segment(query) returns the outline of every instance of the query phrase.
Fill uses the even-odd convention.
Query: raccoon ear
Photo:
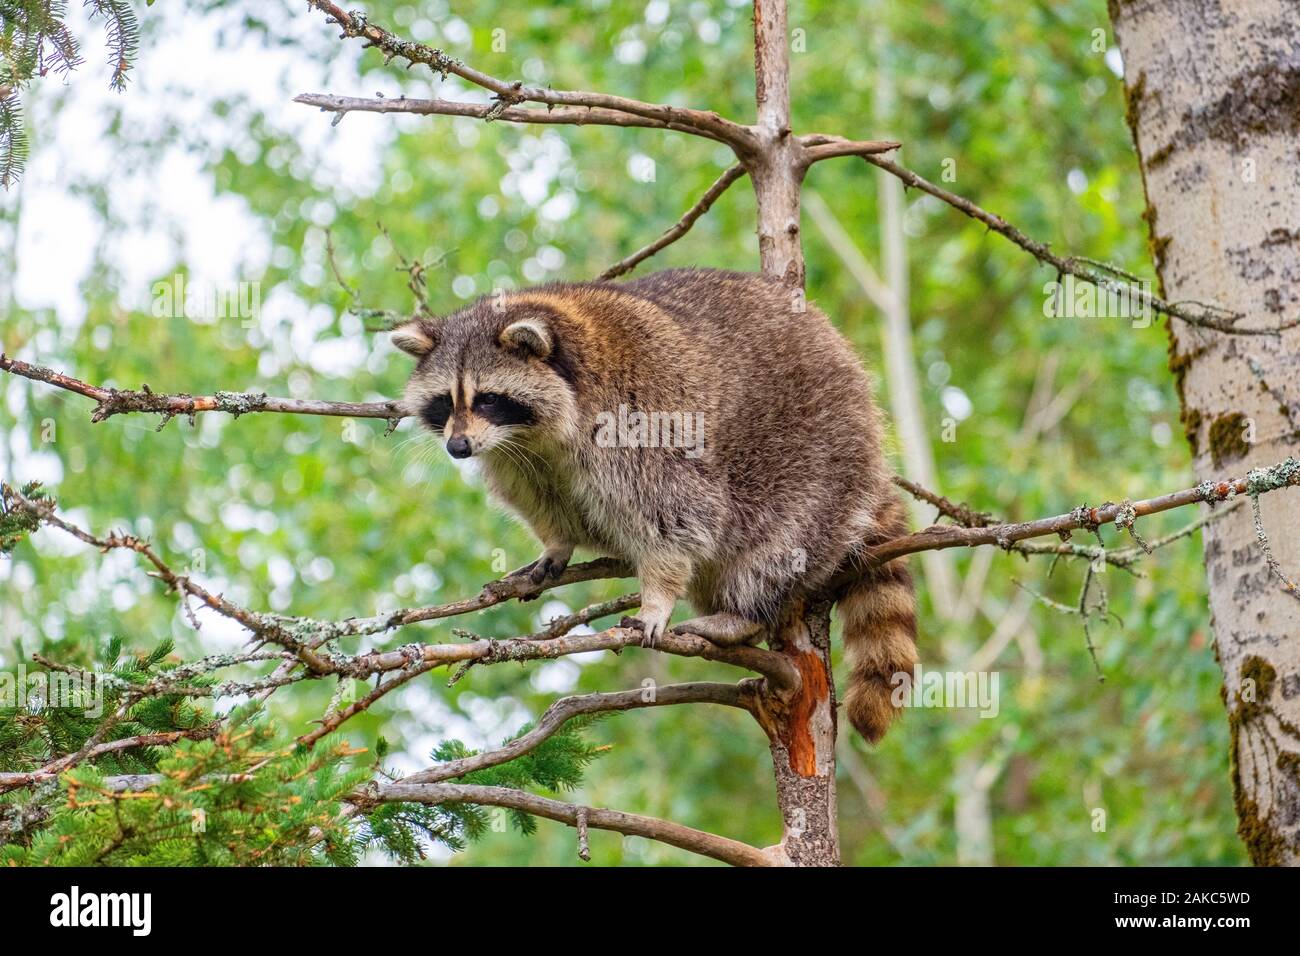
[[[534,318],[527,318],[513,322],[503,330],[499,337],[500,344],[505,348],[531,354],[545,360],[550,354],[554,345],[551,331],[541,320]]]
[[[392,329],[390,335],[392,343],[401,350],[418,358],[429,354],[437,345],[436,328],[429,323],[419,319],[412,319]]]

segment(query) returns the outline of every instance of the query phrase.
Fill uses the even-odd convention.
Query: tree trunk
[[[788,657],[800,673],[801,684],[797,695],[766,694],[757,717],[768,735],[784,835],[779,846],[768,851],[776,863],[798,866],[835,866],[840,865],[835,772],[836,702],[830,662],[830,605],[825,602],[797,602],[788,610],[771,647]]]
[[[1293,0],[1163,0],[1110,0],[1110,13],[1124,58],[1127,111],[1145,187],[1150,243],[1163,298],[1211,303],[1245,314],[1237,326],[1263,329],[1300,314],[1300,11]],[[1239,832],[1257,865],[1300,864],[1300,604],[1271,571],[1257,540],[1250,507],[1243,507],[1203,531],[1210,606],[1231,734],[1231,761]],[[1273,336],[1228,335],[1169,320],[1169,358],[1197,473],[1203,479],[1244,472],[1294,454],[1300,420],[1300,329]],[[1258,499],[1274,555],[1291,578],[1300,575],[1300,494],[1290,490]]]
[[[759,252],[762,271],[781,279],[798,294],[804,289],[805,271],[800,232],[800,192],[803,176],[802,167],[794,161],[796,146],[791,129],[790,110],[788,20],[785,0],[754,0],[754,21],[757,121],[754,131],[758,139],[758,148],[754,156],[744,157],[757,198]]]
[[[835,781],[836,714],[833,675],[831,670],[829,604],[800,602],[789,609],[772,642],[772,648],[786,655],[801,675],[801,689],[792,697],[769,694],[764,701],[763,726],[770,740],[778,798],[784,826],[783,840],[772,852],[774,860],[791,866],[834,866],[840,864]],[[804,172],[795,155],[797,148],[790,126],[788,20],[785,0],[754,0],[754,26],[757,123],[752,129],[757,139],[755,151],[740,157],[746,164],[757,199],[759,252],[762,272],[780,278],[791,290],[791,308],[803,309],[805,270],[800,231],[800,191]]]

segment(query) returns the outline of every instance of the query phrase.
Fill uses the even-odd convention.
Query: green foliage
[[[14,701],[12,706],[0,707],[0,770],[29,773],[52,761],[79,751],[99,729],[105,718],[118,712],[131,688],[156,678],[176,666],[171,639],[164,639],[147,655],[122,657],[120,639],[109,639],[91,668],[73,675],[87,679],[71,685],[58,685],[51,670],[37,665],[24,668],[30,685],[35,676],[41,688],[73,687],[77,695],[68,699],[46,699],[54,690],[46,691],[35,700]],[[113,724],[109,740],[170,731],[193,731],[205,725],[207,719],[188,696],[170,694],[133,701]],[[107,773],[143,773],[154,769],[159,751],[153,748],[132,748],[108,753],[96,763]],[[202,677],[189,683],[201,684]]]
[[[17,179],[27,159],[29,148],[26,136],[22,127],[21,105],[17,90],[11,86],[0,87],[0,186],[6,187]]]
[[[63,773],[58,780],[0,795],[0,865],[354,865],[372,847],[404,864],[423,860],[429,843],[458,851],[491,829],[490,811],[474,805],[379,804],[358,815],[344,801],[372,779],[376,768],[350,759],[362,753],[337,734],[306,748],[294,743],[258,705],[248,704],[215,721],[189,697],[178,693],[146,695],[115,716],[128,694],[166,677],[177,668],[172,641],[166,639],[145,655],[122,655],[122,643],[114,637],[101,650],[96,668],[107,684],[103,699],[79,709],[64,701],[46,700],[0,709],[0,772],[32,773],[88,745],[171,731],[202,731],[200,740],[182,740],[174,746],[132,746],[108,751]],[[556,791],[578,787],[585,767],[606,748],[588,743],[582,735],[593,719],[576,718],[532,752],[511,762],[463,776],[461,782]],[[433,751],[435,761],[474,755],[460,740],[446,740]],[[517,830],[530,835],[537,828],[529,815],[508,811]],[[210,676],[176,679],[179,686],[211,686]],[[376,748],[378,762],[389,752],[386,741]]]
[[[39,527],[39,518],[25,508],[16,506],[12,488],[6,484],[0,483],[0,556],[10,555],[16,546]],[[41,482],[29,482],[18,490],[19,495],[31,502],[50,500],[50,496],[41,486]]]
[[[351,824],[344,813],[343,798],[370,778],[369,767],[348,767],[347,759],[356,753],[338,738],[324,738],[313,750],[286,746],[269,723],[257,719],[257,708],[247,707],[228,715],[223,732],[213,740],[185,741],[157,761],[157,772],[143,788],[122,790],[108,786],[102,769],[84,766],[68,772],[60,782],[59,803],[47,822],[26,844],[0,847],[0,864],[84,866],[273,865],[351,864],[356,858]]]
[[[357,839],[358,845],[377,845],[397,860],[410,863],[424,858],[424,850],[416,839],[417,833],[449,850],[460,851],[492,830],[493,813],[500,813],[522,835],[532,835],[537,832],[536,821],[526,812],[462,803],[435,806],[412,804],[383,804],[367,813]],[[552,791],[574,790],[581,784],[586,766],[609,748],[588,743],[584,732],[596,721],[594,715],[575,718],[531,752],[499,765],[469,773],[455,779],[455,783],[529,790],[540,789]],[[457,760],[477,754],[459,740],[443,740],[429,754],[435,763]],[[517,736],[525,735],[532,725],[523,727]],[[381,757],[387,743],[378,749]]]
[[[87,4],[94,14],[104,18],[107,44],[110,57],[109,62],[111,69],[110,87],[119,91],[125,90],[127,73],[138,49],[139,39],[139,24],[129,0],[87,0]]]
[[[558,731],[533,750],[503,764],[471,772],[456,780],[461,783],[526,790],[539,787],[551,791],[574,790],[581,784],[586,766],[609,748],[589,744],[583,733],[602,715],[582,715],[569,721]],[[459,741],[447,740],[440,743],[429,756],[437,763],[461,759],[477,754]],[[512,809],[505,811],[513,826],[526,836],[536,832],[536,823],[529,814]],[[471,831],[471,836],[480,832],[487,819],[480,808],[467,804],[459,806],[470,813],[480,829]],[[522,736],[532,730],[532,725],[526,725],[517,736]]]
[[[77,42],[65,23],[67,11],[65,0],[0,0],[0,187],[7,188],[19,178],[30,149],[22,122],[19,94],[33,79],[52,73],[63,77],[82,63]],[[119,92],[126,88],[126,73],[131,68],[139,43],[139,23],[129,0],[86,0],[85,5],[93,16],[104,19],[111,71],[110,86]]]

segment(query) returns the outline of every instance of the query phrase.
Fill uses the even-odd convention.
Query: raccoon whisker
[[[396,451],[406,451],[412,448],[419,450],[431,449],[436,450],[442,446],[443,442],[441,435],[427,432],[420,432],[404,440],[394,447]]]
[[[417,455],[436,443],[429,443],[427,435],[413,435],[394,446],[393,453],[395,458],[400,458],[404,455],[408,456]]]
[[[526,469],[534,479],[540,481],[538,469],[534,463],[528,459],[538,456],[533,452],[517,442],[514,438],[507,434],[500,439],[495,447],[501,448],[511,460],[516,462]]]
[[[394,453],[399,452],[418,442],[422,443],[427,439],[427,435],[420,433],[415,433],[397,442],[393,447]]]
[[[493,447],[500,450],[504,455],[523,470],[527,471],[535,481],[540,481],[536,467],[526,458],[526,450],[508,437],[503,437]]]
[[[519,466],[521,470],[525,471],[531,476],[533,480],[540,483],[540,479],[535,468],[522,453],[522,450],[510,443],[506,443],[499,446],[506,455]]]
[[[441,453],[441,443],[435,436],[418,436],[422,439],[415,447],[408,449],[410,460],[404,467],[418,469],[419,473],[414,480],[426,484],[431,483],[438,474],[445,466],[446,458]]]

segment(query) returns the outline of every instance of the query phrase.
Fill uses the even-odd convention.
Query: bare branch
[[[192,595],[217,612],[238,622],[257,633],[266,626],[266,619],[207,590],[193,582],[188,576],[174,572],[161,558],[147,541],[128,534],[110,533],[109,537],[99,537],[58,517],[53,501],[30,499],[6,485],[2,487],[6,505],[25,511],[43,523],[55,527],[104,552],[116,549],[126,549],[141,554],[155,569],[155,575],[167,585],[169,589],[183,596]]]
[[[237,416],[258,412],[272,412],[324,416],[383,419],[389,421],[390,432],[404,416],[395,402],[331,402],[312,399],[279,398],[260,393],[219,392],[211,396],[195,396],[187,394],[156,394],[146,385],[139,391],[106,388],[89,384],[50,369],[9,358],[0,352],[0,370],[77,393],[97,402],[91,420],[97,423],[118,414],[141,412],[162,414],[160,428],[175,416],[192,416],[200,412],[219,411]]]
[[[993,523],[992,513],[975,511],[965,504],[956,504],[949,499],[901,476],[895,476],[892,481],[914,497],[935,507],[941,515],[945,515],[953,519],[960,525],[966,527],[986,527]]]
[[[790,104],[788,26],[788,15],[785,0],[756,0],[753,10],[755,77],[756,82],[755,95],[759,126],[781,137],[790,135]]]
[[[1085,558],[1091,560],[1102,560],[1111,565],[1128,571],[1136,576],[1145,576],[1132,566],[1149,552],[1145,548],[1135,547],[1111,549],[1095,545],[1086,545],[1069,542],[1061,542],[1054,544],[1041,544],[1021,542],[1013,545],[1014,550],[1026,554]],[[1201,528],[1224,518],[1241,505],[1243,499],[1236,499],[1174,531],[1148,542],[1149,549],[1153,552],[1189,536]]]
[[[495,118],[502,111],[523,102],[533,102],[560,107],[584,107],[609,110],[657,121],[665,126],[722,141],[744,149],[753,141],[749,128],[725,119],[715,112],[653,104],[614,95],[582,91],[554,90],[528,86],[519,81],[507,82],[470,67],[438,50],[419,43],[401,39],[384,28],[369,22],[364,15],[356,12],[349,13],[327,0],[307,0],[310,6],[325,13],[343,29],[342,37],[363,39],[367,46],[378,48],[387,59],[400,58],[411,64],[422,63],[441,75],[453,74],[495,94],[498,108],[482,118]]]
[[[640,606],[641,596],[638,592],[585,608],[571,614],[560,616],[553,619],[541,630],[531,635],[531,639],[540,640],[558,636],[567,633],[575,627],[586,624],[599,618],[626,611]]]
[[[579,811],[583,812],[587,826],[650,839],[737,866],[769,866],[779,862],[778,858],[750,845],[681,825],[671,821],[613,810],[584,807],[508,788],[445,783],[417,784],[399,782],[379,786],[374,792],[356,797],[361,805],[389,802],[415,802],[433,805],[461,803],[504,807],[577,827]]]
[[[310,747],[318,740],[332,732],[348,720],[367,709],[384,696],[437,666],[433,663],[421,663],[379,684],[370,694],[358,701],[322,719],[318,728],[297,738],[299,744]]]
[[[483,639],[467,643],[412,644],[390,651],[375,651],[355,656],[330,658],[326,665],[333,671],[361,678],[387,671],[400,670],[420,662],[443,664],[471,662],[480,663],[553,659],[574,654],[642,647],[644,636],[638,628],[620,626],[589,634],[570,634],[545,640],[534,640],[527,637],[504,639]],[[722,647],[700,636],[670,632],[657,640],[655,650],[685,657],[696,657],[750,670],[767,677],[774,689],[784,692],[797,690],[801,682],[797,669],[779,653],[751,646]]]
[[[692,206],[675,225],[663,233],[658,239],[610,267],[598,277],[603,280],[611,280],[632,270],[639,264],[686,234],[697,220],[708,211],[716,200],[738,179],[745,175],[746,171],[742,165],[738,164],[726,170],[710,187],[697,203]]]
[[[984,224],[991,230],[1006,238],[1041,262],[1054,268],[1058,274],[1067,274],[1091,283],[1099,288],[1116,291],[1157,312],[1180,319],[1192,325],[1221,332],[1240,335],[1276,335],[1300,325],[1300,319],[1289,320],[1271,328],[1239,328],[1235,324],[1246,315],[1218,307],[1187,303],[1169,303],[1151,294],[1136,284],[1119,283],[1104,264],[1076,256],[1062,257],[1052,252],[1047,244],[1032,239],[1000,217],[981,208],[974,203],[931,182],[885,157],[868,153],[861,153],[865,161],[901,179],[906,185],[919,189]],[[824,141],[828,137],[806,137],[805,140]]]
[[[402,782],[408,784],[437,783],[510,761],[535,749],[575,717],[582,715],[688,703],[711,703],[752,710],[760,681],[749,680],[736,684],[709,682],[685,683],[615,692],[566,697],[556,701],[547,709],[534,728],[497,749],[441,764],[405,777]]]
[[[215,595],[169,568],[147,542],[127,534],[100,538],[56,516],[52,502],[33,501],[5,486],[6,502],[29,511],[45,522],[105,551],[124,547],[141,554],[157,569],[159,578],[179,592],[192,594],[217,612],[244,625],[260,639],[289,648],[314,676],[345,675],[359,679],[424,663],[432,667],[452,663],[545,659],[598,650],[614,650],[643,645],[643,634],[633,627],[617,627],[598,633],[538,639],[557,626],[555,621],[533,636],[500,640],[484,639],[458,644],[408,645],[393,651],[376,651],[355,656],[330,654],[320,650],[326,642],[342,637],[377,633],[421,621],[440,619],[484,609],[511,599],[535,597],[544,590],[582,581],[631,575],[631,569],[623,562],[607,558],[568,567],[560,577],[538,586],[522,575],[488,583],[477,597],[432,607],[398,611],[391,614],[332,622],[255,612]],[[776,689],[787,691],[800,687],[798,671],[780,654],[751,646],[720,647],[700,636],[673,633],[660,638],[655,648],[668,653],[721,662],[764,674]],[[149,686],[149,692],[209,696],[273,689],[301,679],[290,675],[287,663],[271,676],[236,689],[233,685],[197,688],[178,684],[175,678],[160,679]],[[628,596],[558,619],[573,627],[632,600]]]
[[[798,138],[803,148],[799,155],[801,168],[805,169],[815,163],[827,159],[845,156],[858,156],[862,157],[890,152],[902,147],[899,141],[884,140],[856,141],[837,136],[815,134]]]
[[[600,558],[593,561],[568,566],[558,578],[550,579],[540,585],[534,584],[526,577],[508,577],[487,583],[475,597],[424,608],[402,609],[386,614],[363,618],[351,618],[335,622],[299,620],[323,628],[327,639],[380,633],[416,623],[447,618],[485,609],[512,599],[531,600],[546,591],[570,584],[602,579],[632,577],[636,573],[628,563],[609,558]]]
[[[559,125],[591,125],[672,130],[705,137],[720,142],[727,142],[711,132],[677,123],[608,109],[587,107],[561,107],[539,108],[503,107],[498,103],[482,104],[435,99],[401,97],[391,98],[367,98],[318,93],[296,95],[294,101],[342,116],[354,111],[387,114],[400,113],[415,115],[443,115],[526,124]]]
[[[1067,536],[1069,532],[1082,528],[1090,530],[1113,521],[1128,510],[1124,504],[1108,503],[1098,507],[1082,506],[1068,513],[1030,521],[984,527],[961,527],[949,525],[936,525],[918,532],[890,540],[872,548],[867,553],[867,560],[875,565],[904,555],[932,549],[996,544],[1002,547],[1024,539],[1054,534]],[[1289,458],[1271,468],[1255,470],[1243,478],[1204,482],[1191,488],[1127,504],[1135,518],[1202,502],[1213,504],[1242,494],[1254,494],[1300,484],[1300,460]],[[847,582],[857,575],[850,573],[836,578]]]

